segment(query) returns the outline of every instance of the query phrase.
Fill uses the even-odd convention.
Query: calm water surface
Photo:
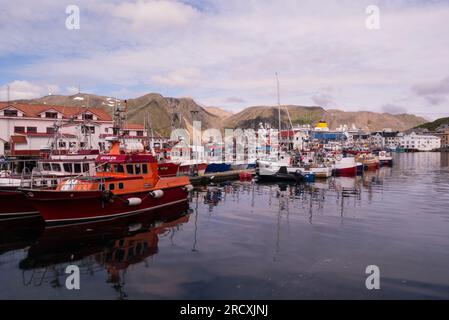
[[[357,178],[335,178],[307,185],[259,184],[252,182],[236,182],[200,188],[191,195],[190,204],[117,221],[44,230],[39,220],[0,222],[0,298],[55,299],[315,299],[433,298],[449,299],[449,154],[420,153],[416,154],[396,154],[394,168],[384,168]],[[70,291],[65,288],[65,267],[70,264],[77,264],[81,271],[81,289]],[[365,286],[365,267],[376,264],[381,270],[381,290],[368,291]]]

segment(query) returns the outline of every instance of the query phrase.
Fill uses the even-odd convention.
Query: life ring
[[[381,151],[379,154],[379,156],[384,157],[385,157],[386,154],[385,151]]]
[[[342,160],[342,156],[340,155],[336,155],[336,159],[337,161],[341,161]]]

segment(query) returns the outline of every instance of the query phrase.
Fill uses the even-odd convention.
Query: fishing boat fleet
[[[294,155],[287,153],[282,155],[279,159],[265,160],[258,161],[256,172],[258,179],[265,180],[274,180],[278,181],[283,180],[298,181],[314,181],[318,178],[328,178],[332,176],[341,176],[350,177],[362,174],[366,170],[375,170],[383,166],[392,166],[393,162],[393,158],[390,152],[385,151],[375,152],[362,152],[350,150],[352,152],[328,152],[321,150],[318,152],[306,152],[302,154],[298,152]]]
[[[86,222],[99,219],[108,219],[137,213],[187,201],[188,194],[193,188],[189,177],[221,172],[254,168],[257,180],[309,182],[334,176],[342,176],[349,177],[361,174],[366,170],[375,170],[382,166],[391,166],[393,162],[391,154],[386,151],[358,151],[354,150],[328,151],[324,149],[285,151],[279,152],[277,156],[263,155],[251,160],[217,161],[207,161],[205,154],[197,150],[196,159],[186,160],[169,150],[147,151],[137,147],[131,148],[122,145],[119,137],[114,137],[109,140],[111,147],[107,153],[100,153],[94,150],[81,150],[72,154],[51,154],[38,161],[34,168],[30,168],[29,163],[13,161],[1,163],[0,184],[0,218],[22,218],[40,215],[49,224]]]
[[[335,144],[330,148],[325,144],[314,146],[303,145],[303,148],[289,148],[281,145],[274,149],[270,142],[263,146],[263,152],[249,152],[247,147],[242,154],[237,152],[238,146],[235,137],[223,144],[210,142],[204,146],[194,146],[186,144],[182,139],[167,146],[155,148],[149,142],[145,148],[141,143],[128,143],[124,138],[124,120],[126,116],[126,107],[117,106],[114,116],[113,135],[107,139],[110,146],[103,152],[88,147],[68,153],[62,153],[57,150],[46,150],[38,161],[4,159],[0,161],[0,219],[28,218],[40,215],[49,224],[84,223],[97,220],[113,219],[188,201],[188,193],[193,190],[190,178],[233,172],[240,172],[245,180],[252,179],[252,171],[259,181],[269,180],[301,182],[310,182],[335,176],[355,176],[367,170],[375,170],[382,166],[392,166],[393,158],[387,150],[362,150],[341,147]],[[226,153],[227,149],[232,149],[231,155]],[[55,140],[52,145],[57,146],[59,142]]]

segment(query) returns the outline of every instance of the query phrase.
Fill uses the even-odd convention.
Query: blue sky
[[[80,8],[80,30],[68,30],[65,26],[67,3],[55,0],[32,1],[28,0],[0,1],[2,16],[0,23],[0,100],[6,100],[6,85],[10,86],[11,98],[31,98],[49,94],[70,94],[76,92],[79,83],[83,92],[126,98],[132,98],[150,92],[158,92],[165,96],[191,97],[203,105],[217,106],[234,111],[253,105],[268,105],[276,103],[275,71],[280,74],[282,104],[318,105],[350,111],[364,110],[414,113],[431,118],[449,115],[449,14],[449,1],[392,1],[232,0],[222,1],[204,0],[167,1],[145,0],[111,1],[87,0],[72,1]],[[367,6],[375,4],[380,10],[380,29],[370,31],[366,26]]]

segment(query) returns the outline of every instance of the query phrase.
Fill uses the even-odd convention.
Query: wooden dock
[[[223,172],[215,173],[208,173],[202,176],[200,176],[190,177],[190,182],[191,180],[192,185],[197,185],[206,184],[214,182],[222,182],[226,181],[239,179],[241,173],[244,173],[248,174],[255,175],[255,170],[253,169],[247,169],[245,170],[235,170]]]

